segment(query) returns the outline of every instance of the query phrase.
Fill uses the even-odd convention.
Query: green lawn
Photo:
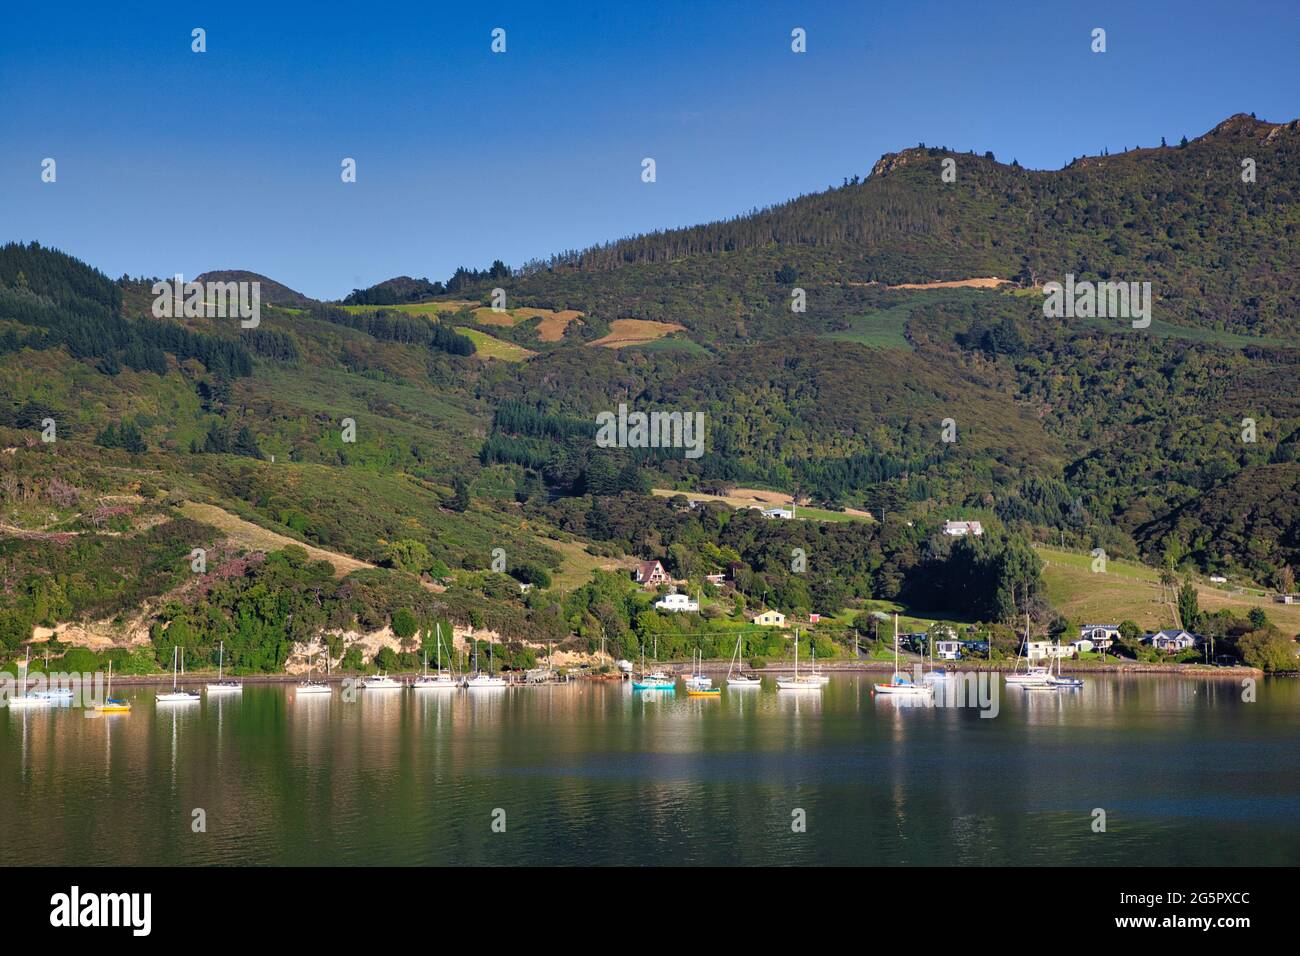
[[[466,327],[458,327],[455,331],[472,339],[476,348],[476,354],[482,358],[492,358],[510,362],[521,362],[533,357],[536,353],[509,342],[497,338],[479,330]]]

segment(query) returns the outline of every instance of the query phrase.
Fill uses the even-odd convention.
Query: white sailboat
[[[27,646],[26,655],[21,678],[18,685],[19,691],[15,696],[9,698],[8,704],[12,708],[47,706],[52,702],[49,697],[27,692],[27,686],[30,663],[30,646]]]
[[[1021,654],[1018,648],[1016,661],[1013,667],[1013,673],[1004,677],[1006,685],[1022,687],[1029,689],[1052,687],[1050,668],[1038,665],[1031,665],[1028,658],[1029,620],[1029,615],[1026,611],[1026,627],[1022,647],[1025,651],[1027,670],[1023,673],[1018,672],[1018,666]]]
[[[1061,675],[1060,666],[1061,657],[1059,636],[1057,641],[1056,668],[1056,673],[1050,676],[1050,683],[1055,687],[1059,689],[1077,689],[1082,687],[1084,682],[1081,678]]]
[[[359,682],[359,686],[365,689],[374,690],[395,690],[400,689],[402,685],[396,680],[382,671],[377,674],[365,678]]]
[[[736,688],[757,687],[761,686],[761,678],[753,675],[747,675],[743,673],[743,663],[741,662],[742,636],[738,635],[735,648],[732,655],[726,677],[726,684],[728,688]]]
[[[794,644],[794,673],[792,677],[777,677],[776,682],[778,690],[795,691],[815,691],[820,692],[824,686],[823,682],[816,676],[800,676],[798,672],[798,653],[799,633],[797,629]]]
[[[919,684],[913,681],[910,676],[900,670],[899,663],[898,615],[894,614],[894,651],[895,663],[893,675],[888,683],[879,683],[874,686],[874,693],[891,696],[913,698],[929,697],[934,693],[931,685]]]
[[[156,703],[184,703],[195,702],[201,699],[198,693],[180,689],[178,685],[178,675],[177,671],[178,663],[182,660],[180,648],[178,644],[174,649],[173,674],[173,691],[156,694]]]
[[[942,670],[936,669],[934,658],[934,646],[935,642],[934,635],[928,633],[926,641],[929,660],[929,670],[924,673],[921,678],[922,683],[929,685],[952,680],[955,676],[954,672],[946,669]]]
[[[74,697],[74,691],[70,688],[48,686],[45,690],[31,692],[30,696],[53,703],[71,701]],[[49,661],[49,649],[47,642],[45,653],[45,672],[47,679],[50,672]]]
[[[242,682],[223,680],[224,648],[224,641],[219,643],[219,669],[217,682],[207,682],[206,689],[209,694],[218,693],[242,693],[243,687]]]
[[[816,663],[815,648],[815,638],[811,638],[810,642],[811,656],[812,660],[811,671],[813,678],[824,684],[830,683],[830,677],[819,670]]]
[[[309,668],[307,677],[296,685],[295,691],[296,695],[325,695],[332,694],[333,687],[328,683],[315,681],[311,679],[313,656],[309,660]],[[327,669],[329,663],[328,648],[327,646]]]
[[[702,651],[693,651],[692,664],[692,673],[683,676],[683,682],[688,689],[703,690],[711,688],[713,679],[702,674]]]
[[[416,690],[451,690],[456,688],[457,684],[453,674],[443,671],[441,664],[441,642],[440,625],[435,623],[437,666],[436,672],[430,676],[427,667],[427,651],[424,655],[424,673],[412,683],[412,688]]]
[[[467,688],[473,690],[499,689],[507,687],[507,680],[493,674],[493,644],[489,640],[489,670],[486,674],[478,669],[478,642],[475,638],[475,675],[464,682]]]

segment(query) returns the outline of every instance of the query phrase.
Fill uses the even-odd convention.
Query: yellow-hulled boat
[[[95,713],[121,713],[130,712],[131,704],[127,701],[111,697],[111,685],[112,663],[110,660],[109,664],[107,689],[104,703],[94,706]]]
[[[689,697],[698,697],[715,698],[720,697],[721,692],[721,688],[697,688],[688,686],[687,693]]]

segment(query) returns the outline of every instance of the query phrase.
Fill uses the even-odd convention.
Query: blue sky
[[[0,240],[38,240],[81,257],[111,275],[193,275],[206,269],[247,268],[326,299],[401,273],[444,280],[458,265],[510,264],[638,232],[726,217],[865,174],[881,153],[919,143],[985,151],[1032,168],[1058,168],[1077,155],[1199,135],[1235,111],[1283,122],[1300,116],[1300,3],[1286,2],[1066,2],[644,3],[311,3],[6,3],[0,13]],[[807,29],[808,53],[790,52],[792,28]],[[208,53],[191,53],[190,30],[207,30]],[[342,158],[357,159],[358,182],[340,182]],[[1107,53],[1090,52],[1092,28],[1107,29]],[[57,159],[57,183],[39,181],[44,157]],[[492,28],[507,30],[507,53],[489,50]],[[656,159],[658,182],[641,182],[641,159]]]

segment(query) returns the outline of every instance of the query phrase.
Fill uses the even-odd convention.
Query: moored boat
[[[889,682],[874,684],[873,693],[888,696],[914,698],[927,698],[933,696],[933,685],[914,682],[911,677],[899,669],[899,652],[898,615],[894,614],[894,653],[895,661],[894,671]]]
[[[182,660],[180,646],[176,645],[174,649],[173,674],[173,689],[169,692],[160,693],[156,695],[156,703],[188,703],[200,701],[200,694],[182,689],[178,687],[178,675],[177,671],[178,661]]]
[[[216,693],[221,694],[242,693],[243,687],[242,682],[223,680],[224,650],[224,640],[219,645],[219,668],[217,681],[207,683],[206,688],[209,695]]]
[[[95,705],[94,711],[98,713],[129,713],[132,705],[124,699],[113,698],[111,694],[112,664],[110,659],[108,669],[108,674],[105,701],[101,704]]]
[[[800,676],[798,670],[798,651],[799,633],[796,629],[794,648],[794,672],[792,677],[777,677],[776,682],[778,690],[791,691],[813,691],[820,692],[825,687],[819,676]]]

